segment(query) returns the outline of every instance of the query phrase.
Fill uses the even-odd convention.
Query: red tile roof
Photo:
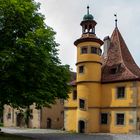
[[[102,80],[101,78],[102,83],[114,82],[121,81],[139,80],[140,80],[140,70],[139,68],[132,57],[126,45],[124,40],[121,35],[117,27],[116,27],[113,32],[112,36],[111,37],[111,41],[110,46],[108,50],[108,53],[107,58],[102,58],[103,62],[102,71]]]

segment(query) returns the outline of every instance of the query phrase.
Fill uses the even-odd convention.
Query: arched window
[[[87,33],[88,31],[87,25],[85,25],[85,31],[84,29],[85,32],[83,33]]]
[[[92,25],[89,25],[89,32],[92,33]]]

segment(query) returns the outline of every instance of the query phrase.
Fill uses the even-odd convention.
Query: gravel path
[[[79,134],[67,133],[63,131],[58,130],[42,129],[25,129],[9,128],[2,128],[2,131],[7,133],[16,134],[20,135],[25,136],[31,137],[37,140],[140,140],[140,135],[122,134],[123,135],[117,134],[101,134],[103,133],[99,134]]]

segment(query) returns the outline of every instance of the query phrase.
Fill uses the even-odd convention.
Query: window
[[[125,87],[118,87],[117,90],[117,97],[118,99],[126,97],[125,96]]]
[[[87,47],[82,47],[81,50],[81,54],[87,54],[88,52],[88,51]]]
[[[76,100],[77,98],[77,90],[73,90],[73,100]]]
[[[108,120],[108,114],[106,113],[101,113],[101,124],[107,124]]]
[[[84,66],[79,66],[79,73],[83,73],[84,71]]]
[[[91,53],[97,54],[97,48],[93,47],[91,47]]]
[[[111,74],[116,74],[117,72],[117,68],[111,68],[110,71]]]
[[[116,125],[124,125],[124,113],[117,113],[116,116]]]
[[[7,119],[11,119],[11,113],[8,113],[7,115]]]
[[[118,64],[114,66],[110,69],[110,74],[115,74],[119,72],[120,72],[121,67],[121,63],[119,64]]]
[[[85,109],[85,100],[81,99],[79,99],[79,106],[81,109]]]

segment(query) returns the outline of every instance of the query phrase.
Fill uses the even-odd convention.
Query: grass
[[[13,134],[0,133],[0,140],[34,140],[31,138],[29,138],[21,136],[11,135]]]

